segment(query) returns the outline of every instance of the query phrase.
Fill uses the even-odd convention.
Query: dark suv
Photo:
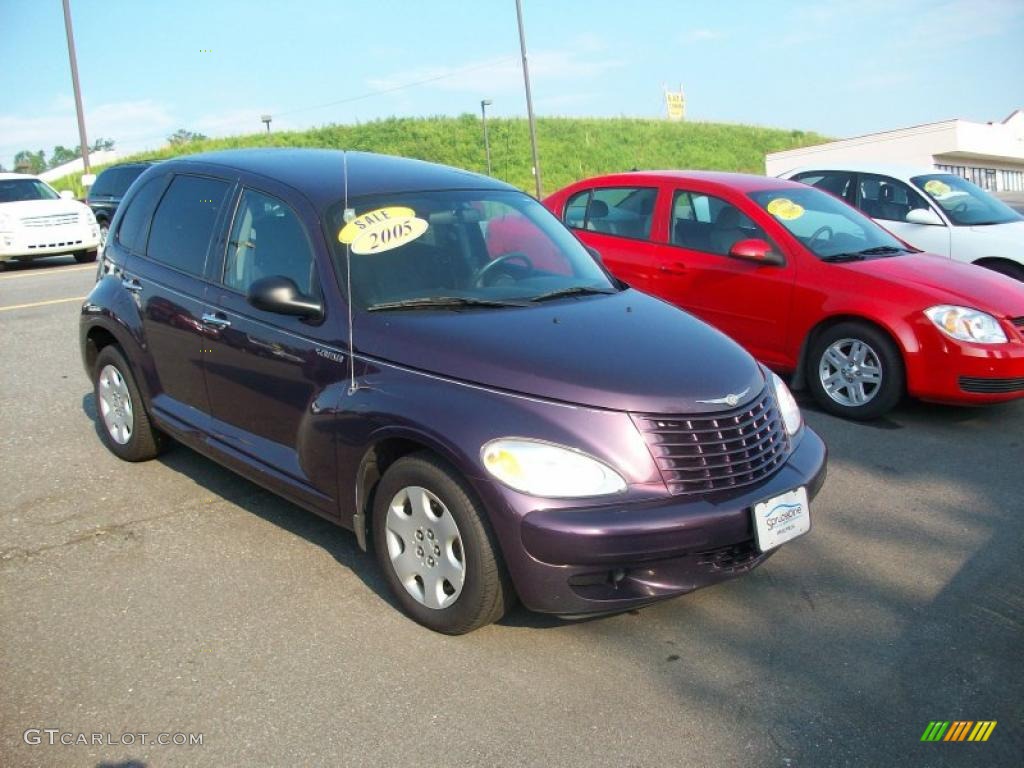
[[[86,203],[93,211],[100,229],[100,250],[105,245],[110,225],[121,201],[132,183],[149,167],[154,163],[151,162],[138,162],[111,166],[100,173],[86,195]]]
[[[532,198],[495,180],[444,167],[373,154],[281,149],[216,153],[160,163],[139,177],[113,221],[97,284],[83,306],[80,331],[84,366],[94,384],[100,435],[111,451],[130,462],[154,458],[170,436],[292,501],[353,530],[361,548],[373,547],[391,590],[410,617],[440,632],[463,633],[501,617],[516,596],[531,609],[565,615],[610,613],[684,593],[749,571],[810,526],[808,504],[825,479],[826,450],[807,426],[785,385],[725,336],[676,308],[618,283],[563,225]]]

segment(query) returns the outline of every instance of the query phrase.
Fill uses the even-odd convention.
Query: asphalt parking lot
[[[371,557],[359,551],[352,535],[277,498],[179,445],[154,462],[129,466],[105,451],[94,432],[94,400],[78,356],[77,313],[95,272],[68,259],[45,262],[0,274],[0,681],[0,766],[329,765],[378,766],[745,766],[1020,765],[1024,759],[1024,582],[1020,557],[1024,547],[1024,403],[979,410],[906,403],[882,423],[854,425],[808,409],[805,416],[831,446],[830,478],[812,510],[814,530],[744,578],[634,613],[573,624],[517,610],[500,623],[459,639],[435,635],[404,618],[392,604]],[[27,728],[74,734],[202,733],[202,745],[49,745],[24,743]],[[921,743],[919,738],[931,720],[999,721],[986,743]]]

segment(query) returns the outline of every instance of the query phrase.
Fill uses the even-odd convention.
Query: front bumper
[[[820,437],[806,428],[799,443],[781,470],[763,482],[735,493],[693,497],[675,496],[665,499],[591,508],[533,509],[520,516],[520,546],[504,546],[507,563],[521,601],[532,610],[563,615],[610,613],[681,594],[740,575],[762,564],[772,553],[760,553],[755,546],[751,509],[755,503],[804,485],[811,499],[818,493],[826,477],[827,451]]]
[[[27,260],[35,258],[97,249],[99,245],[99,230],[97,225],[89,224],[75,224],[61,226],[38,228],[17,227],[11,231],[0,232],[0,261],[16,260]]]
[[[1008,343],[988,345],[960,342],[946,338],[935,331],[931,340],[907,360],[908,388],[910,394],[920,399],[939,403],[984,405],[1024,398],[1024,328],[1008,325],[1004,328],[1008,339]]]

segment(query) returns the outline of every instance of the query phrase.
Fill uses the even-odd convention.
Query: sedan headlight
[[[13,228],[13,218],[10,214],[0,213],[0,232],[10,232]]]
[[[1007,337],[996,318],[986,313],[965,307],[950,305],[938,305],[925,310],[925,314],[933,324],[950,337],[957,340],[986,344],[1007,343]]]
[[[531,495],[549,498],[587,497],[618,493],[626,490],[626,482],[618,473],[606,464],[575,449],[539,441],[519,438],[503,438],[488,442],[480,449],[483,466],[498,480],[514,489]]]
[[[91,209],[88,208],[87,207],[83,213],[84,217],[86,223],[90,225],[96,225],[96,220],[95,215]]]
[[[770,378],[776,401],[780,410],[787,433],[792,436],[800,429],[803,423],[802,414],[796,401],[788,387],[779,376],[770,372]]]

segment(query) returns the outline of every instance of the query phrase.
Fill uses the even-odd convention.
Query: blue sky
[[[536,110],[540,115],[657,116],[663,114],[662,83],[685,87],[688,118],[806,129],[842,137],[952,117],[996,121],[1024,104],[1024,2],[1017,0],[820,0],[816,2],[523,0]],[[89,137],[113,137],[125,151],[157,146],[178,127],[214,136],[261,130],[260,113],[275,114],[273,128],[297,128],[386,117],[476,112],[481,98],[491,98],[495,115],[525,115],[513,0],[300,0],[71,0]],[[15,151],[78,145],[60,0],[0,0],[0,162],[9,167]]]

